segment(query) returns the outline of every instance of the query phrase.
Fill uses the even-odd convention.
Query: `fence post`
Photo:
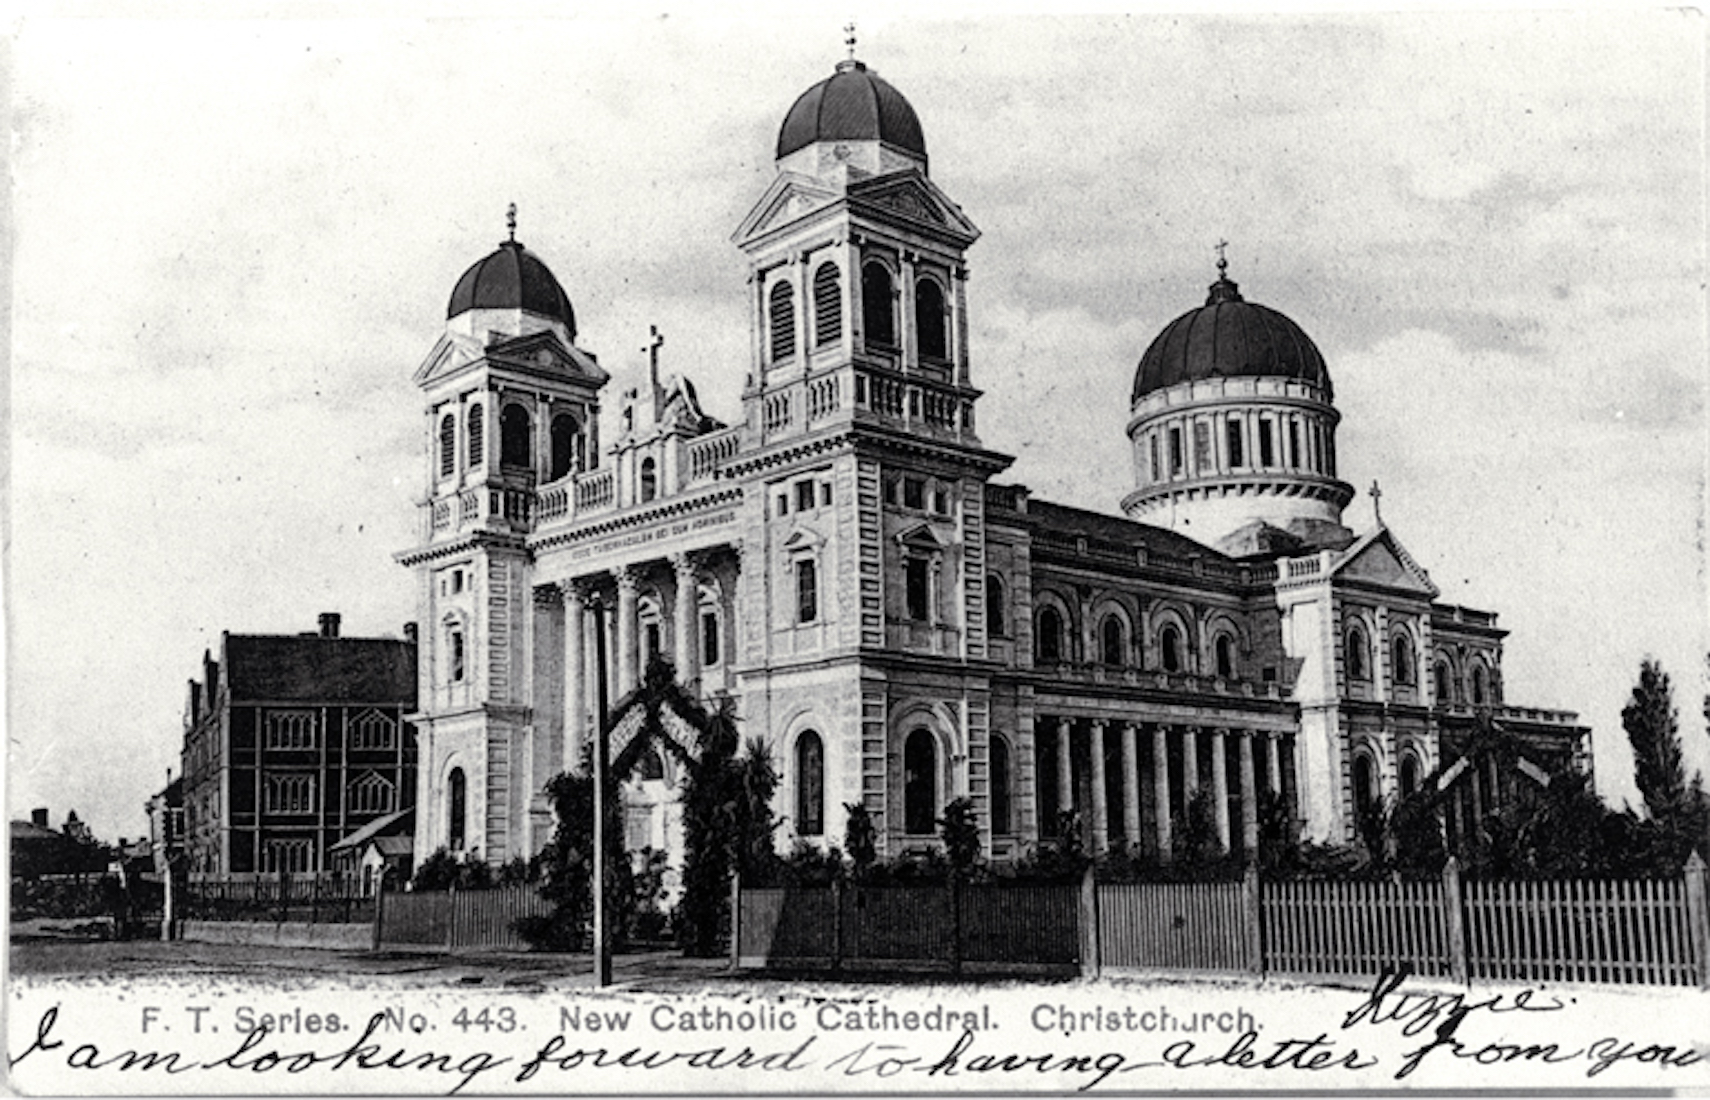
[[[1710,990],[1710,897],[1710,872],[1701,853],[1694,849],[1685,867],[1685,891],[1699,987]]]
[[[834,972],[841,970],[843,947],[843,902],[844,884],[842,878],[838,876],[833,878],[831,885],[832,897],[832,936],[833,942],[831,960],[831,968]]]
[[[161,930],[161,940],[168,943],[172,938],[172,929],[174,916],[175,898],[173,887],[173,875],[171,865],[167,861],[164,879],[164,885],[163,908]]]
[[[385,876],[383,872],[377,877],[372,935],[372,951],[377,952],[381,949],[382,939],[382,928],[385,888]]]
[[[730,894],[730,957],[729,968],[734,971],[740,968],[741,916],[741,884],[740,871],[732,874]]]
[[[1079,889],[1079,922],[1082,938],[1081,976],[1097,978],[1101,969],[1099,920],[1095,877],[1093,867],[1089,864],[1083,873]]]
[[[953,975],[960,976],[962,971],[963,953],[963,927],[961,907],[961,886],[959,873],[953,868],[949,876],[949,900],[952,931],[951,950],[951,967]]]
[[[1465,933],[1462,885],[1458,861],[1452,854],[1443,867],[1443,904],[1445,933],[1449,955],[1451,978],[1456,984],[1470,985]]]
[[[456,922],[457,912],[456,899],[457,893],[455,882],[449,885],[447,895],[448,903],[446,942],[446,950],[448,954],[453,953],[455,949],[456,937]]]
[[[1257,976],[1264,974],[1262,923],[1261,886],[1257,863],[1249,861],[1246,867],[1243,878],[1243,910],[1248,972]]]

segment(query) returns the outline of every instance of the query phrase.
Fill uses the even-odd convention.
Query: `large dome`
[[[498,249],[469,268],[458,281],[452,293],[447,312],[448,320],[472,309],[521,309],[565,324],[572,341],[577,333],[571,302],[557,279],[541,260],[513,239],[503,242]]]
[[[1278,377],[1298,379],[1321,387],[1327,401],[1333,398],[1330,378],[1322,354],[1303,330],[1285,315],[1267,307],[1243,300],[1235,283],[1223,275],[1212,285],[1205,305],[1180,316],[1164,328],[1143,354],[1135,377],[1133,400],[1137,402],[1147,394],[1182,383],[1221,377]]]
[[[899,91],[855,60],[840,61],[833,75],[805,91],[790,109],[780,131],[776,154],[779,159],[820,141],[880,141],[925,159],[926,154],[922,129],[913,108]]]

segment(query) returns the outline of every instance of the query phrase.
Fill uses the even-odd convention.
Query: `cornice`
[[[531,537],[526,547],[536,553],[630,528],[652,524],[660,520],[703,512],[723,505],[740,503],[745,495],[741,485],[732,485],[691,496],[667,498],[657,502],[655,506],[613,514],[582,526]]]

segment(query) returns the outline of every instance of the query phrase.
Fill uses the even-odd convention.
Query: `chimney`
[[[48,808],[42,807],[31,810],[31,823],[36,826],[42,828],[49,828],[49,812]]]
[[[415,646],[418,642],[418,628],[416,622],[408,622],[403,625],[403,633],[404,639],[410,644]]]
[[[319,614],[319,635],[323,638],[335,638],[339,637],[341,615],[332,611]]]

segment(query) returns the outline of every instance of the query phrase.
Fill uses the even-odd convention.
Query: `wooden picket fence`
[[[1313,980],[1366,982],[1390,970],[1464,984],[1472,981],[1571,982],[1710,987],[1710,874],[1695,854],[1682,877],[1669,880],[1463,881],[1453,860],[1437,881],[1262,881],[1254,870],[1240,882],[1105,884],[1038,886],[831,888],[734,891],[733,965],[863,965],[960,969],[975,961],[1015,969],[1031,963],[1072,964],[1093,975],[1105,968],[1285,976]]]
[[[444,952],[479,950],[526,950],[528,945],[515,931],[514,923],[521,917],[550,914],[553,906],[541,898],[536,885],[517,884],[489,889],[435,892],[382,892],[379,898],[375,937],[375,949]]]

